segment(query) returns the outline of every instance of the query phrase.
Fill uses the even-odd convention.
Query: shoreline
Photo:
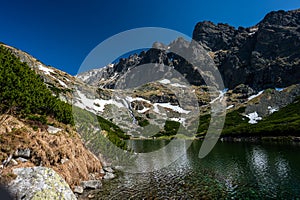
[[[291,142],[300,143],[300,136],[287,135],[281,136],[283,135],[271,136],[273,135],[267,136],[243,136],[239,135],[235,136],[232,135],[224,136],[221,135],[218,139],[218,141],[225,142]],[[127,140],[171,140],[175,139],[192,140],[196,140],[203,141],[205,137],[206,136],[201,136],[203,137],[188,137],[184,138],[170,137],[147,138],[131,138]]]

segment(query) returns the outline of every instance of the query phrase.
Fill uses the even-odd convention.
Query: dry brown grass
[[[41,166],[50,167],[64,177],[68,184],[72,187],[79,184],[82,180],[88,180],[91,173],[97,174],[99,179],[101,178],[99,173],[102,167],[100,161],[89,151],[85,147],[78,135],[68,127],[60,125],[65,130],[57,134],[51,134],[44,130],[39,128],[36,132],[25,122],[21,122],[16,118],[11,116],[9,117],[4,117],[5,119],[6,124],[15,123],[24,125],[21,128],[15,129],[10,132],[4,132],[0,133],[0,160],[1,162],[18,149],[22,149],[29,148],[31,151],[31,156],[28,163],[20,163],[16,166],[10,166],[2,171],[2,175],[12,173],[8,170],[16,167],[33,166]],[[5,123],[0,123],[0,129],[6,129],[3,124]],[[68,159],[64,163],[63,160]],[[56,124],[59,124],[57,121]]]

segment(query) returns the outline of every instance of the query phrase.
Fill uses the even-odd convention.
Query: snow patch
[[[58,79],[57,79],[61,86],[62,85],[64,87],[68,88],[68,86],[62,81]]]
[[[129,96],[128,97],[127,95],[126,100],[130,102],[137,101],[143,101],[149,104],[151,104],[151,102],[150,101],[139,97],[133,98]]]
[[[171,82],[171,81],[167,79],[162,79],[164,80],[160,80],[159,83],[166,84],[170,84]]]
[[[226,110],[230,109],[234,107],[234,105],[231,105],[227,107]]]
[[[261,95],[264,91],[263,89],[262,91],[261,91],[257,94],[253,95],[249,97],[248,96],[248,101],[249,101]]]
[[[39,65],[38,67],[42,72],[43,70],[46,75],[50,75],[51,71],[53,74],[54,70],[53,69],[49,69],[49,68],[42,66],[44,65]]]
[[[112,99],[108,100],[98,99],[95,100],[94,101],[94,109],[98,111],[99,112],[103,112],[105,107],[105,105],[109,105],[109,104],[117,106],[119,108],[125,107],[124,106],[123,104]]]
[[[103,112],[105,107],[105,105],[107,105],[111,104],[116,106],[119,108],[124,107],[124,105],[123,104],[112,99],[108,100],[98,99],[90,99],[86,97],[83,93],[77,90],[77,94],[79,95],[79,101],[76,102],[75,105],[83,109],[88,109],[86,110],[93,111],[95,114],[95,110],[97,112]]]
[[[185,110],[178,106],[171,105],[170,103],[156,103],[153,105],[154,107],[153,111],[157,113],[160,113],[158,107],[159,106],[161,107],[170,109],[174,111],[182,114],[187,114],[191,112],[186,110]]]
[[[212,100],[211,100],[210,104],[211,104],[218,100],[221,102],[221,101],[228,90],[228,88],[226,88],[223,90],[218,92],[220,93],[219,96]]]
[[[249,114],[245,116],[248,118],[249,118],[249,122],[247,123],[252,124],[256,124],[258,120],[262,120],[262,118],[258,116],[257,112],[252,112],[254,113],[249,113]]]
[[[174,83],[170,84],[171,86],[176,87],[186,88],[188,86],[181,84],[177,83]]]
[[[170,118],[169,120],[178,122],[182,124],[184,127],[185,125],[185,120],[187,119],[183,118]]]
[[[272,108],[271,106],[268,106],[269,114],[271,114],[278,111],[280,109],[276,108]]]
[[[148,111],[149,109],[150,108],[145,108],[145,107],[141,110],[137,110],[138,113],[144,113]]]
[[[252,27],[254,28],[250,28],[250,33],[248,35],[250,36],[255,34],[258,30],[258,28],[256,27]]]

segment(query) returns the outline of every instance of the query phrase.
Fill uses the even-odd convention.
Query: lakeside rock
[[[106,172],[105,176],[102,178],[107,179],[113,179],[117,176],[115,174],[108,172]]]
[[[82,180],[81,185],[83,189],[98,189],[102,186],[102,182],[99,180],[90,180],[88,181],[83,181]]]
[[[13,197],[18,200],[45,199],[51,199],[72,200],[76,200],[76,198],[66,181],[53,170],[49,168],[43,167],[29,167],[27,168],[17,168],[13,170],[13,173],[17,175],[16,179],[11,182],[8,187]]]

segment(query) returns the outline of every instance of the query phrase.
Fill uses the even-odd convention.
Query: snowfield
[[[249,114],[245,116],[248,118],[249,118],[249,122],[247,123],[251,124],[255,124],[259,122],[256,121],[261,120],[262,120],[262,118],[258,116],[257,112],[252,112],[254,113],[249,113]]]

